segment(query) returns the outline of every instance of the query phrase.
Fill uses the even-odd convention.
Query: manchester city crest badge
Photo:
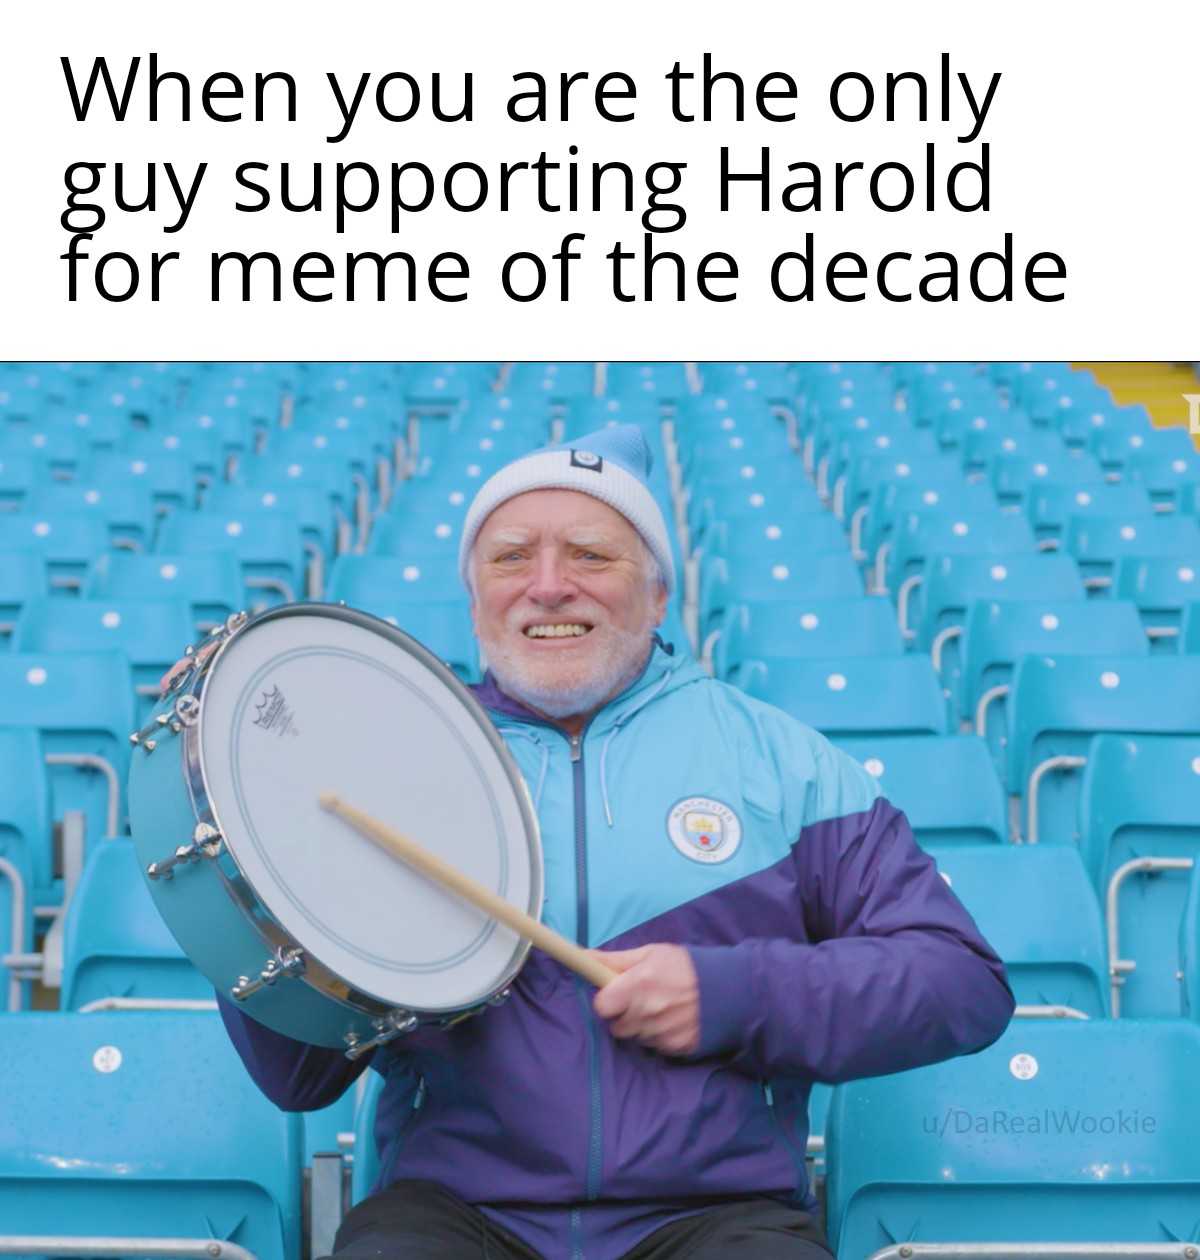
[[[687,858],[701,863],[712,864],[723,862],[731,858],[740,845],[742,836],[740,820],[730,807],[715,799],[697,796],[683,799],[674,805],[668,813],[667,826],[669,836],[676,849]]]

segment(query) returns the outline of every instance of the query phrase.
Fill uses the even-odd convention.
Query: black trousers
[[[488,1220],[481,1212],[433,1182],[410,1180],[396,1183],[352,1208],[336,1236],[334,1255],[325,1260],[513,1260],[561,1260],[557,1257],[542,1258],[508,1231]],[[625,1255],[621,1260],[725,1260],[733,1256],[749,1260],[832,1260],[823,1233],[809,1214],[761,1197],[718,1206],[661,1227]]]

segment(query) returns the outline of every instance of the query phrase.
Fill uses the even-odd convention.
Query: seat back
[[[61,1004],[63,1010],[76,1010],[107,997],[149,999],[213,999],[212,986],[183,952],[162,919],[146,887],[130,838],[115,837],[93,844],[67,910],[64,927],[64,955]]]
[[[5,1104],[0,1113],[0,1235],[79,1235],[84,1239],[142,1237],[194,1240],[197,1254],[211,1241],[236,1243],[262,1260],[292,1260],[300,1251],[302,1129],[299,1116],[281,1112],[258,1091],[237,1056],[217,1014],[192,1012],[51,1013],[30,1012],[0,1020],[0,1053],[6,1065]]]
[[[1010,794],[1025,797],[1025,838],[1074,843],[1080,839],[1077,803],[1090,742],[1093,735],[1109,732],[1140,734],[1200,734],[1200,658],[1149,655],[1141,657],[1099,655],[1070,657],[1025,656],[1016,666],[1010,699],[1009,740],[1006,752],[1006,787]]]
[[[1193,1082],[1200,1045],[1200,1028],[1183,1021],[1094,1021],[1017,1019],[996,1043],[979,1054],[888,1077],[857,1081],[834,1089],[827,1136],[827,1228],[839,1256],[862,1258],[893,1244],[1061,1242],[1130,1244],[1195,1239],[1200,1228],[1200,1146],[1194,1139],[1197,1105]]]
[[[38,728],[44,755],[100,757],[116,778],[111,782],[103,770],[93,766],[52,765],[50,775],[54,818],[59,818],[68,809],[84,810],[89,837],[101,837],[124,825],[124,788],[129,764],[129,736],[135,725],[133,680],[129,661],[122,653],[0,653],[0,725],[25,725]],[[110,800],[115,802],[114,818],[110,817]],[[120,790],[110,796],[111,786]]]
[[[963,844],[1000,843],[1007,841],[1007,809],[1003,787],[984,742],[976,737],[960,735],[919,735],[910,738],[891,736],[882,739],[839,737],[836,742],[867,769],[880,783],[885,796],[905,813],[918,842],[925,847],[943,847]]]
[[[720,678],[733,681],[742,662],[750,658],[764,660],[843,656],[899,656],[904,650],[891,604],[880,598],[866,597],[854,599],[816,599],[793,602],[742,604],[731,608],[713,648],[714,673]]]
[[[1117,1004],[1121,1014],[1135,1015],[1178,1015],[1184,1007],[1181,986],[1180,931],[1189,884],[1195,870],[1177,863],[1200,864],[1200,737],[1152,735],[1110,734],[1092,740],[1080,788],[1079,823],[1081,852],[1091,880],[1101,900],[1115,899],[1115,953],[1136,966],[1119,972]],[[1164,858],[1169,865],[1133,870],[1120,880],[1116,875],[1128,862]]]
[[[815,660],[779,660],[769,663],[748,661],[743,668],[743,685],[749,694],[768,701],[830,737],[943,734],[946,727],[944,697],[928,659],[911,655],[893,658],[857,658],[843,657]]]
[[[1149,655],[1148,642],[1135,606],[1125,601],[980,600],[973,603],[967,612],[963,642],[963,669],[959,705],[962,716],[975,724],[976,733],[985,736],[998,759],[1007,737],[1005,697],[991,698],[997,688],[1009,686],[1016,661],[1030,653],[1060,656],[1105,654],[1135,656]],[[981,707],[985,695],[989,702]]]
[[[938,843],[934,854],[938,869],[975,920],[982,934],[1006,965],[1010,986],[1020,1006],[1062,1006],[1095,1019],[1109,1014],[1107,972],[1100,906],[1078,851],[1065,845],[994,845],[946,846]]]
[[[84,583],[82,597],[95,601],[111,599],[187,600],[196,631],[203,635],[245,606],[240,566],[236,554],[231,551],[212,550],[178,554],[139,555],[126,552],[108,552],[94,562]]]

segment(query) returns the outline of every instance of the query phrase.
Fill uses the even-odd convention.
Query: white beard
[[[480,641],[487,663],[502,691],[511,698],[546,716],[559,719],[592,713],[627,687],[644,669],[652,644],[652,631],[632,632],[610,627],[592,629],[591,635],[602,634],[606,641],[600,654],[600,663],[587,677],[553,684],[535,676],[536,664],[516,660],[500,646],[484,639]]]

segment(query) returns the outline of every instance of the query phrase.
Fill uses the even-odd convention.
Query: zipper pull
[[[418,1084],[418,1088],[413,1100],[412,1109],[414,1112],[420,1110],[424,1103],[426,1091],[426,1081],[424,1076],[420,1076]]]
[[[581,737],[578,735],[573,735],[569,737],[570,759],[573,762],[578,762],[581,757]]]
[[[773,1089],[770,1081],[764,1080],[762,1084],[765,1098],[768,1107],[774,1108],[774,1100]]]

